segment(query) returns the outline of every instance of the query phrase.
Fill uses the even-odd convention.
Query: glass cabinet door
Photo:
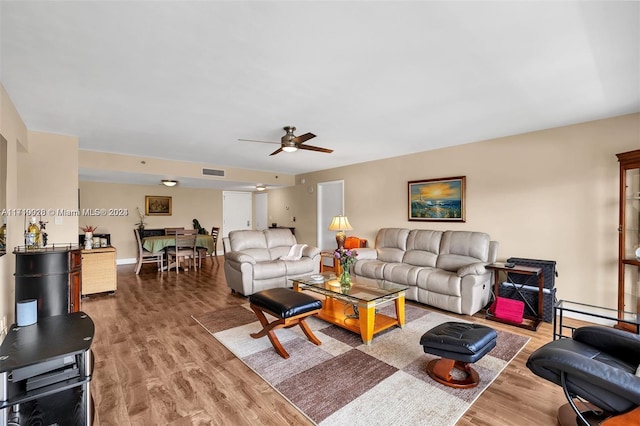
[[[618,310],[631,312],[640,313],[640,283],[639,279],[640,259],[640,150],[617,154],[620,164],[620,213],[619,236]]]

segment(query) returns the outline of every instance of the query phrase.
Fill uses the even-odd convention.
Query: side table
[[[82,311],[68,314],[64,314],[39,318],[37,323],[29,326],[19,327],[14,324],[10,329],[0,348],[0,426],[21,424],[68,425],[89,426],[92,422],[92,415],[90,385],[93,366],[90,348],[94,333],[94,324],[91,318]]]
[[[500,278],[501,273],[507,274],[507,278],[506,282],[512,285],[516,292],[536,315],[532,316],[525,315],[522,323],[516,323],[498,318],[490,314],[487,309],[486,315],[486,319],[512,325],[529,330],[536,331],[543,319],[544,305],[544,274],[542,268],[517,265],[511,268],[507,268],[504,263],[494,263],[486,266],[486,269],[493,271],[494,279],[494,294],[497,298],[499,294]],[[519,291],[520,284],[509,281],[508,273],[515,273],[525,275],[537,276],[538,282],[538,304],[537,309],[534,309]]]
[[[332,259],[333,263],[333,272],[337,275],[335,276],[340,276],[342,272],[340,264],[337,260],[334,255],[335,251],[331,250],[333,251],[321,251],[320,256],[321,256],[320,263],[320,273],[325,272],[326,265],[325,267],[324,262],[324,258],[328,258]]]
[[[640,334],[640,318],[637,313],[629,312],[587,304],[565,300],[559,300],[554,307],[554,319],[553,326],[554,330],[553,334],[554,340],[571,337],[576,327],[569,326],[564,323],[564,316],[565,312],[570,312],[586,318],[588,322],[589,317],[602,319],[616,324],[614,327],[629,331],[634,330],[636,334]],[[565,329],[570,330],[570,335],[563,334]]]

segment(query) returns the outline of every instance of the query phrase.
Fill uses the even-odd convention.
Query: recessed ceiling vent
[[[204,168],[202,170],[202,174],[206,176],[210,176],[225,177],[225,172],[224,170],[220,170]]]

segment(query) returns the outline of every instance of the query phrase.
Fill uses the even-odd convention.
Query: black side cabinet
[[[93,420],[90,387],[93,364],[90,348],[94,334],[94,324],[91,318],[83,312],[73,313],[39,318],[37,323],[29,326],[18,327],[14,324],[0,347],[0,426],[11,425],[49,425],[53,424],[87,426],[91,425]]]
[[[15,279],[15,302],[31,299],[37,299],[37,312],[38,318],[80,311],[81,279],[81,262],[82,257],[80,247],[71,245],[64,245],[58,247],[54,246],[40,249],[31,249],[24,247],[16,247],[14,252],[16,260]]]

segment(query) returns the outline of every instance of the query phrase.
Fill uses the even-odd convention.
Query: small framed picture
[[[422,180],[408,182],[408,221],[455,222],[465,222],[465,176],[456,177]]]
[[[172,196],[145,196],[145,214],[149,216],[172,216]]]

